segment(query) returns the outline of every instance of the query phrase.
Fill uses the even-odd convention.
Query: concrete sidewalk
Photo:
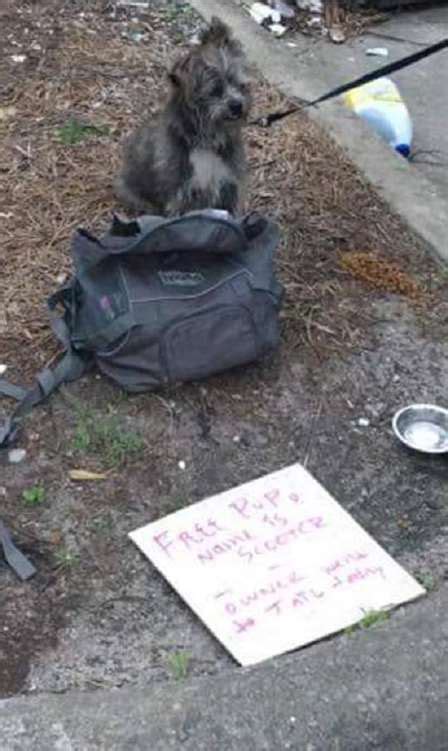
[[[243,44],[250,60],[269,81],[287,95],[301,99],[313,99],[340,83],[348,81],[385,62],[384,58],[369,58],[364,54],[368,46],[388,46],[390,50],[389,62],[421,47],[414,42],[390,44],[383,39],[369,37],[354,40],[338,47],[326,41],[298,35],[288,39],[276,39],[267,31],[256,24],[238,0],[223,2],[219,0],[191,0],[191,4],[208,20],[213,15],[218,15],[231,26]],[[392,208],[426,243],[435,256],[445,262],[448,260],[448,248],[446,242],[446,218],[448,203],[448,180],[443,175],[443,167],[435,167],[426,174],[427,166],[410,164],[380,141],[360,119],[350,113],[339,100],[332,100],[309,112],[347,153]],[[448,52],[442,52],[417,67],[404,71],[397,78],[402,88],[414,118],[417,132],[415,148],[448,150],[448,136],[445,129],[447,103],[444,99],[443,71],[440,65],[448,66]],[[438,22],[417,27],[409,23],[415,38],[430,43],[446,35],[448,26],[448,9],[441,8],[433,11],[440,14],[440,29]],[[390,26],[382,25],[376,28],[377,33],[399,32],[395,24],[401,23],[396,19]],[[292,49],[286,43],[292,40],[296,46]],[[436,104],[440,105],[440,115],[436,110]],[[432,129],[436,121],[437,132]]]
[[[446,751],[448,735],[448,623],[446,617],[448,606],[448,586],[444,587],[430,597],[393,613],[389,622],[365,631],[335,638],[251,669],[237,669],[194,681],[165,684],[149,689],[126,689],[17,698],[0,702],[0,733],[2,751],[110,751],[114,749],[138,751],[169,751],[174,748],[189,751],[278,751],[285,749],[300,751]]]
[[[370,32],[339,46],[321,40],[310,52],[308,58],[309,62],[322,55],[332,64],[327,66],[328,79],[336,85],[343,80],[350,80],[400,58],[407,56],[448,37],[448,6],[412,10],[392,15],[388,21],[371,28]],[[408,106],[414,126],[413,152],[435,152],[417,154],[413,168],[439,186],[444,196],[448,197],[448,101],[446,94],[448,75],[448,48],[393,75]],[[376,47],[385,47],[389,53],[388,58],[367,56],[366,50]]]
[[[288,35],[276,42],[277,47],[287,47],[292,43],[298,46],[289,50],[296,58],[298,77],[312,80],[317,69],[318,73],[317,80],[323,77],[328,88],[334,87],[422,49],[448,37],[448,7],[435,6],[430,8],[419,8],[391,13],[387,21],[373,26],[364,34],[353,38],[340,45],[331,44],[325,37],[305,38],[302,34]],[[420,172],[442,189],[442,194],[448,197],[448,130],[446,126],[448,118],[448,99],[445,94],[448,77],[448,48],[393,75],[409,108],[414,127],[413,151],[426,151],[439,153],[421,155],[413,165]],[[367,50],[378,47],[387,48],[388,57],[367,56]]]

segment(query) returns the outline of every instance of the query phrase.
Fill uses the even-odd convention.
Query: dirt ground
[[[283,228],[277,268],[286,289],[282,348],[271,360],[200,384],[190,384],[156,394],[128,397],[101,377],[92,375],[64,390],[30,417],[18,444],[28,452],[22,464],[9,464],[7,451],[0,455],[0,515],[38,568],[38,575],[23,585],[0,560],[0,695],[178,680],[179,655],[184,655],[190,676],[235,668],[231,659],[126,537],[130,530],[195,501],[288,464],[301,460],[382,545],[430,588],[447,574],[448,470],[445,460],[427,459],[404,451],[391,435],[390,420],[394,410],[411,401],[444,402],[448,370],[446,277],[329,139],[303,117],[267,132],[247,129],[251,180],[246,204],[274,216]],[[80,224],[97,230],[103,228],[116,204],[111,186],[119,161],[121,140],[145,112],[156,107],[165,88],[165,67],[198,26],[198,20],[185,3],[156,2],[144,13],[101,1],[45,2],[3,3],[0,12],[0,113],[0,210],[2,274],[0,280],[0,363],[8,364],[8,376],[27,379],[57,352],[46,318],[44,300],[70,268],[68,248],[72,230]],[[260,113],[283,102],[263,81],[255,82],[255,107]],[[89,484],[70,481],[69,472],[76,467],[107,473],[107,479]]]

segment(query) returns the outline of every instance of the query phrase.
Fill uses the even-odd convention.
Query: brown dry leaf
[[[61,544],[63,539],[61,530],[59,529],[55,529],[51,531],[50,537],[50,541],[52,545],[57,546]]]
[[[99,481],[107,479],[107,474],[102,473],[98,473],[87,470],[79,469],[74,469],[69,472],[69,476],[72,481]]]

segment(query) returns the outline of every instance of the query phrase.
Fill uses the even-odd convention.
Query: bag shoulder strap
[[[25,581],[34,575],[37,571],[35,567],[21,551],[13,541],[10,531],[0,519],[0,549],[2,549],[5,560],[23,582]]]
[[[18,431],[23,420],[32,410],[35,406],[42,402],[63,383],[74,381],[83,375],[91,366],[91,359],[80,355],[70,348],[65,353],[60,361],[54,369],[44,368],[36,377],[36,384],[27,390],[9,382],[4,379],[0,379],[0,395],[11,397],[17,400],[17,404],[11,415],[0,425],[0,448],[5,448],[11,445],[17,436]]]
[[[93,359],[92,355],[86,352],[78,352],[72,347],[69,324],[69,317],[73,312],[70,307],[72,285],[68,284],[60,289],[49,298],[48,305],[51,315],[51,326],[56,336],[64,348],[64,355],[54,369],[44,368],[36,377],[36,382],[31,388],[27,389],[12,383],[5,379],[0,379],[0,395],[15,399],[17,404],[11,415],[0,426],[0,448],[8,447],[15,439],[21,423],[34,407],[43,401],[63,383],[73,381],[79,378],[91,367]],[[62,303],[65,311],[63,316],[54,316],[54,309],[58,303]]]

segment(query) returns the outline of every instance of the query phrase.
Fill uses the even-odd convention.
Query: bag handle
[[[229,255],[248,251],[250,241],[264,230],[267,221],[254,211],[239,220],[220,210],[208,209],[200,211],[196,211],[170,219],[149,215],[127,222],[114,215],[111,230],[99,240],[83,229],[76,231],[72,244],[72,254],[78,271],[90,269],[111,256],[129,256],[196,252],[216,255]]]

